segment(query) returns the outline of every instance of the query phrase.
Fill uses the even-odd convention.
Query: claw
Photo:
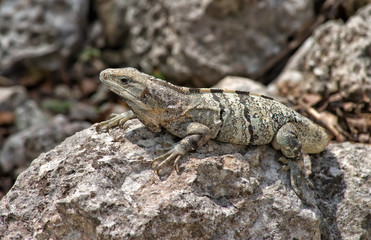
[[[306,204],[311,206],[315,205],[309,201],[304,195],[301,187],[302,183],[302,172],[300,169],[293,160],[285,157],[279,157],[278,161],[284,164],[279,171],[285,170],[284,171],[290,170],[290,183],[292,188],[297,196]],[[305,176],[306,184],[307,186],[313,189],[314,187],[313,183],[306,177]]]
[[[106,126],[106,132],[109,133],[111,129],[111,127],[110,126]]]
[[[307,199],[303,194],[302,189],[298,184],[300,184],[301,186],[302,180],[301,173],[302,175],[302,173],[296,164],[295,164],[291,159],[289,163],[290,171],[290,179],[291,185],[294,191],[301,200],[306,204],[313,207],[316,205],[314,204]],[[311,188],[314,187],[311,181],[305,177],[306,181],[306,185]]]
[[[158,169],[158,167],[157,162],[160,161],[165,158],[169,155],[171,154],[168,152],[166,152],[166,153],[157,157],[153,160],[151,164],[152,168]]]
[[[171,164],[169,163],[173,162],[172,166],[173,166],[175,170],[179,175],[179,162],[184,153],[180,152],[179,153],[179,149],[175,147],[172,148],[164,154],[157,157],[153,160],[151,164],[152,168],[156,171],[157,175],[161,176],[160,172],[165,166]]]
[[[293,189],[300,198],[304,198],[303,195],[301,188],[298,186],[298,182],[300,185],[301,181],[300,170],[294,162],[290,160],[289,162],[290,174],[290,179],[291,185]]]
[[[279,170],[279,172],[286,171],[290,170],[290,167],[287,165],[283,165]]]
[[[118,126],[122,129],[123,128],[125,123],[126,123],[126,119],[120,119],[118,123]]]
[[[96,128],[97,132],[100,132],[104,130],[105,132],[109,132],[111,128],[118,126],[121,128],[123,128],[123,126],[126,121],[135,117],[134,113],[131,111],[128,112],[120,114],[113,113],[110,115],[110,119],[100,122],[102,123],[97,124]]]
[[[109,120],[104,121],[100,123],[96,126],[96,131],[99,132],[103,131],[105,132],[109,132],[111,128],[117,125],[117,120],[113,119],[109,119]]]
[[[174,159],[175,155],[174,153],[169,152],[161,156],[168,155],[170,155],[166,157],[157,167],[159,169],[161,169],[167,164]]]
[[[168,147],[170,148],[166,148],[156,149],[155,152],[156,154],[160,152],[167,152],[171,151],[172,147]]]
[[[107,125],[105,120],[104,122],[102,122],[98,124],[97,123],[96,130],[97,132],[101,132],[106,126],[107,129]]]
[[[181,157],[181,155],[178,155],[175,160],[174,163],[174,168],[177,173],[178,175],[179,173],[179,164],[178,163]]]
[[[315,188],[313,183],[310,179],[306,178],[307,182],[307,184],[309,187],[310,188],[313,190]]]
[[[96,129],[97,132],[100,132],[100,128],[101,128],[99,124],[97,124]]]

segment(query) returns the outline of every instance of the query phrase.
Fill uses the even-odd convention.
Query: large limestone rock
[[[112,129],[110,133],[98,133],[91,127],[68,138],[60,145],[35,159],[30,167],[20,175],[14,186],[0,202],[0,239],[24,238],[37,239],[268,239],[315,239],[354,235],[361,237],[369,237],[370,195],[370,173],[371,159],[367,152],[371,151],[371,146],[346,144],[330,145],[325,152],[311,157],[314,164],[313,172],[316,194],[305,188],[305,195],[313,201],[317,201],[319,208],[306,207],[289,186],[288,172],[280,171],[281,165],[275,161],[277,154],[270,146],[253,147],[239,146],[211,141],[196,152],[187,155],[182,161],[179,175],[174,172],[160,179],[151,168],[151,163],[158,149],[177,140],[168,133],[152,133],[137,120],[131,120],[125,124],[126,129]]]
[[[136,120],[127,123],[127,130],[113,129],[110,134],[106,133],[97,134],[93,127],[78,133],[47,153],[40,155],[25,172],[21,174],[13,188],[2,200],[0,207],[0,228],[1,238],[9,239],[21,235],[26,238],[41,239],[53,238],[58,239],[193,239],[241,239],[274,236],[278,239],[299,238],[305,237],[319,239],[320,215],[318,209],[304,206],[289,185],[288,172],[280,171],[281,165],[274,160],[276,153],[271,147],[249,147],[223,144],[212,141],[195,153],[189,154],[181,163],[181,171],[179,175],[172,171],[170,175],[160,178],[150,169],[155,150],[161,148],[162,143],[176,140],[169,134],[153,133]],[[305,193],[311,198],[310,191]]]

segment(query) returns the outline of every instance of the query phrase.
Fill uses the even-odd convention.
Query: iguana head
[[[181,88],[149,75],[140,72],[134,68],[127,67],[129,68],[106,69],[100,73],[100,79],[106,86],[108,88],[122,98],[129,106],[132,110],[138,114],[139,112],[151,115],[149,111],[157,111],[154,115],[158,115],[160,111],[165,111],[169,106],[177,103],[177,94],[181,92]]]

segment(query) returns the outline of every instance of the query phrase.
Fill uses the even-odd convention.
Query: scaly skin
[[[322,128],[283,104],[265,96],[247,92],[217,89],[179,87],[141,72],[133,68],[122,68],[118,69],[106,69],[100,73],[100,80],[112,91],[121,97],[130,107],[131,111],[118,115],[114,115],[111,119],[98,124],[97,131],[106,130],[116,126],[121,126],[129,119],[137,118],[152,131],[159,132],[163,128],[182,139],[164,154],[154,159],[152,165],[159,175],[166,164],[172,164],[178,173],[178,163],[181,157],[203,145],[210,139],[236,144],[253,145],[261,145],[271,143],[274,148],[281,151],[284,157],[280,162],[285,162],[290,170],[292,187],[295,192],[306,204],[314,205],[305,199],[299,186],[301,172],[294,162],[302,159],[302,151],[309,153],[318,153],[324,150],[328,143],[327,133]]]

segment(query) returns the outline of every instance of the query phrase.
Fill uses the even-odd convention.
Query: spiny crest
[[[274,100],[274,99],[268,96],[263,95],[255,93],[245,91],[235,90],[224,89],[208,88],[188,88],[188,92],[191,93],[213,93],[236,94],[242,95],[255,96],[264,98],[272,100]]]
[[[172,84],[164,80],[154,77],[154,76],[143,73],[140,73],[144,76],[151,81],[151,83],[165,87],[170,88],[176,91],[180,92],[184,92],[184,87],[180,87]]]
[[[235,90],[222,89],[210,88],[191,88],[181,87],[177,86],[158,78],[154,77],[154,76],[139,72],[137,69],[128,67],[130,68],[125,68],[130,71],[134,71],[141,74],[151,81],[151,82],[162,86],[167,87],[179,92],[186,93],[224,93],[228,94],[228,93],[245,95],[256,96],[272,100],[275,100],[272,98],[267,96],[249,92],[245,91]]]

